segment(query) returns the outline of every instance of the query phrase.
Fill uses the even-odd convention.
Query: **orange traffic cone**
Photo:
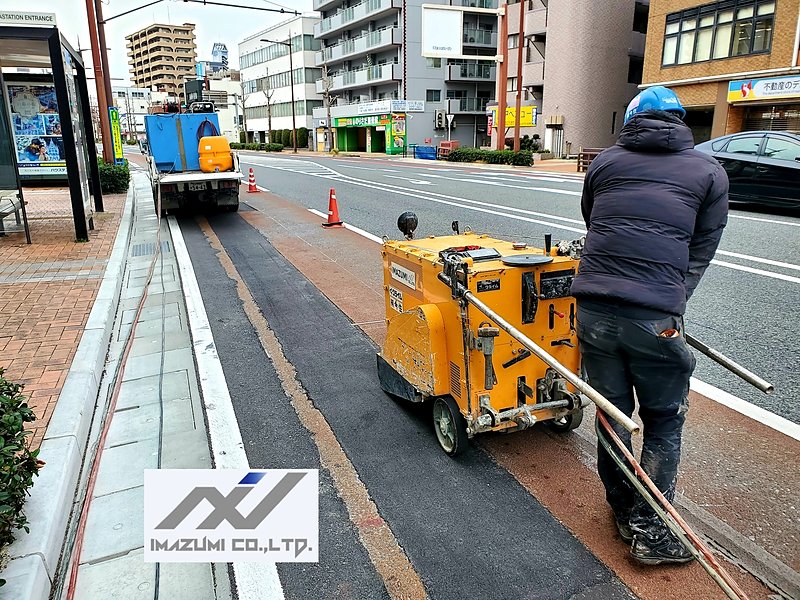
[[[323,227],[342,227],[343,223],[340,219],[339,215],[335,189],[331,187],[329,194],[329,206],[327,222],[322,224]]]
[[[250,193],[257,192],[258,190],[256,186],[256,181],[254,171],[252,167],[249,169],[248,190],[246,190]]]

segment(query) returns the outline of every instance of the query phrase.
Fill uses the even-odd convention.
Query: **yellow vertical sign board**
[[[536,106],[522,106],[520,109],[520,127],[531,127],[536,125]],[[516,107],[507,107],[506,111],[505,124],[505,128],[515,127],[516,123]],[[497,128],[497,107],[492,107],[492,126]]]
[[[123,147],[122,143],[120,122],[118,109],[115,107],[109,107],[109,115],[115,163],[119,164],[123,162]]]

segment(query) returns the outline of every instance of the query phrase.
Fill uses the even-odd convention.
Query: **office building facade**
[[[322,13],[322,19],[314,28],[314,36],[323,46],[316,55],[316,67],[327,69],[328,78],[317,80],[316,90],[321,94],[327,89],[334,98],[330,111],[330,124],[336,145],[341,150],[396,154],[403,152],[408,144],[436,144],[448,138],[448,129],[442,115],[451,114],[453,118],[449,136],[464,146],[480,146],[488,144],[486,106],[494,99],[496,74],[497,16],[492,14],[465,13],[463,30],[464,54],[476,57],[464,59],[426,58],[421,55],[422,3],[496,9],[498,0],[314,0],[314,8]],[[324,149],[328,113],[323,107],[314,111],[317,148]]]
[[[303,15],[251,35],[239,44],[239,53],[242,96],[244,100],[244,119],[249,141],[268,142],[270,130],[292,129],[292,88],[294,92],[296,127],[311,129],[313,109],[322,106],[322,101],[316,90],[315,81],[321,77],[321,70],[315,66],[315,52],[321,47],[313,35],[315,25],[320,20],[317,16]],[[307,144],[307,140],[298,140],[298,145],[304,148]],[[288,43],[291,38],[291,73]]]
[[[692,127],[697,142],[729,133],[756,130],[800,130],[800,0],[726,0],[712,3],[687,0],[652,0],[644,70],[644,84],[666,85],[675,90],[687,110],[686,122]]]
[[[197,58],[194,24],[186,23],[182,25],[153,24],[126,37],[131,77],[132,82],[135,87],[164,92],[185,102],[184,81],[194,76]]]
[[[648,0],[607,0],[603,2],[525,0],[508,6],[508,71],[505,85],[507,105],[514,109],[518,90],[523,108],[521,135],[538,136],[541,147],[561,156],[576,154],[580,148],[608,147],[616,141],[627,104],[638,91],[637,85],[641,82],[648,17]],[[521,43],[522,47],[522,78],[518,77],[518,54]],[[524,11],[522,34],[519,26],[520,10]],[[507,124],[506,138],[513,136],[513,127]],[[494,120],[493,143],[498,134]]]

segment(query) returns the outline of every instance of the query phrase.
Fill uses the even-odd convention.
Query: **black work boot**
[[[621,539],[625,542],[629,544],[633,541],[634,537],[634,533],[629,524],[629,521],[627,517],[620,517],[615,514],[614,518],[617,530]]]
[[[632,557],[637,561],[646,565],[656,565],[664,563],[683,564],[691,561],[695,558],[674,535],[669,532],[663,533],[660,537],[652,538],[637,532],[634,536],[631,552]]]

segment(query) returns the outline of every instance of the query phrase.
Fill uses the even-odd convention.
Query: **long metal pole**
[[[294,84],[293,64],[292,59],[293,50],[291,40],[291,34],[290,32],[288,45],[289,53],[290,79],[291,85],[291,102],[293,131],[292,135],[293,147],[293,153],[297,154],[297,139],[295,107]]]
[[[104,76],[103,81],[106,97],[109,102],[113,102],[113,97],[110,74],[110,70],[108,58],[108,49],[106,44],[105,31],[105,24],[103,19],[102,4],[102,0],[94,0],[97,20],[97,27],[101,61]]]
[[[507,104],[508,44],[508,27],[507,20],[508,4],[504,1],[500,7],[499,21],[500,27],[500,32],[498,42],[498,53],[501,59],[497,81],[497,101],[498,103],[496,124],[497,130],[497,136],[496,149],[501,150],[505,149],[506,108]]]
[[[500,328],[525,347],[542,361],[561,375],[580,392],[589,398],[597,407],[616,421],[631,433],[637,433],[640,428],[633,420],[621,411],[602,395],[560,363],[543,349],[485,304],[469,291],[465,291],[463,295],[464,299],[493,321]]]
[[[114,162],[110,123],[108,111],[108,100],[105,89],[103,71],[98,39],[97,24],[93,0],[86,0],[87,17],[88,21],[90,43],[92,54],[93,69],[95,74],[95,81],[98,98],[99,117],[101,133],[103,158],[106,163]]]
[[[758,389],[766,394],[771,394],[774,390],[774,385],[745,368],[723,354],[690,335],[685,334],[686,341],[689,345],[735,374]]]
[[[516,115],[514,129],[514,151],[520,151],[520,145],[521,108],[522,88],[522,70],[524,37],[524,27],[525,3],[521,1],[517,3],[519,10],[518,44],[517,55],[517,69],[516,74],[517,80],[516,105]]]

